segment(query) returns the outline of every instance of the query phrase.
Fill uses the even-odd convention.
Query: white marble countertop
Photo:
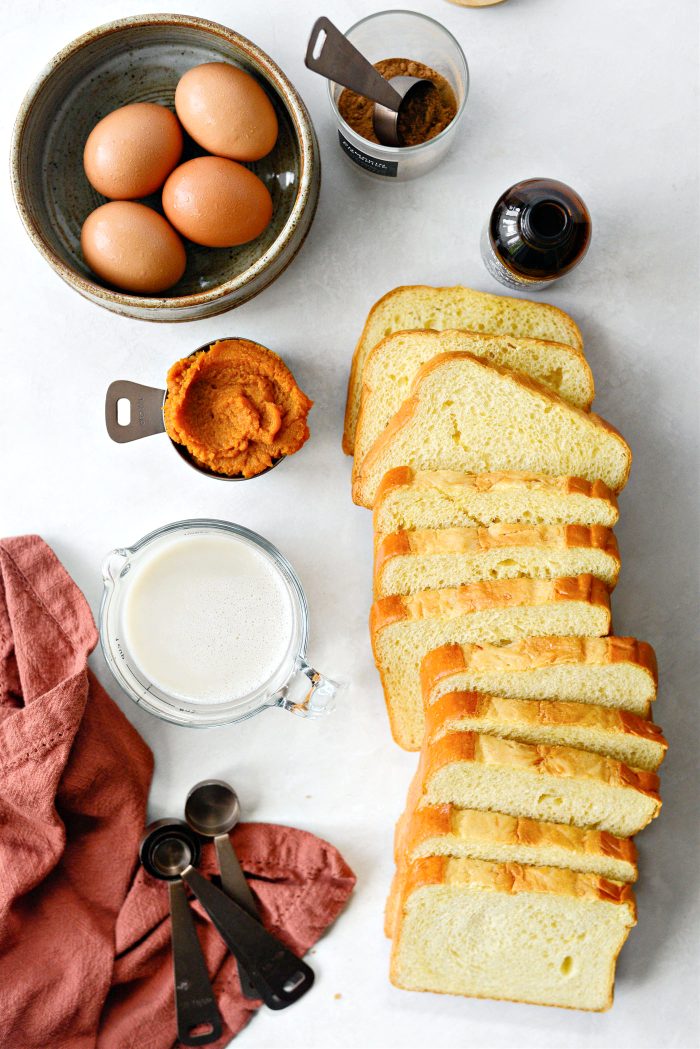
[[[164,523],[190,516],[230,518],[264,534],[292,560],[307,590],[312,620],[311,658],[323,670],[349,678],[352,688],[331,719],[309,724],[276,710],[240,726],[200,733],[166,725],[139,711],[118,692],[99,653],[92,658],[97,673],[156,753],[152,815],[179,814],[188,786],[205,775],[228,778],[238,787],[248,816],[305,827],[337,844],[358,875],[357,890],[347,910],[312,955],[319,978],[313,993],[286,1014],[263,1011],[237,1039],[242,1047],[507,1047],[689,1047],[698,1045],[698,838],[697,833],[698,677],[697,673],[698,445],[697,4],[691,0],[663,6],[649,0],[515,0],[483,10],[462,9],[440,0],[413,5],[445,23],[460,39],[471,67],[472,91],[457,147],[440,169],[415,183],[383,185],[365,179],[339,154],[322,81],[304,69],[302,59],[313,18],[325,12],[343,28],[382,5],[366,0],[257,0],[247,3],[200,0],[195,13],[230,24],[272,55],[300,89],[315,121],[323,155],[323,183],[317,220],[299,257],[274,285],[235,313],[184,325],[156,326],[117,317],[85,301],[61,282],[36,253],[15,214],[6,177],[0,201],[3,228],[0,409],[0,535],[40,532],[98,609],[102,555]],[[381,913],[391,874],[391,836],[416,759],[391,743],[365,625],[370,599],[371,521],[349,498],[350,461],[339,450],[345,386],[353,346],[368,308],[383,292],[401,283],[463,284],[498,292],[479,260],[480,226],[500,192],[518,179],[540,175],[558,177],[579,189],[594,217],[594,244],[581,267],[547,296],[575,316],[583,331],[597,386],[596,409],[624,432],[636,456],[618,530],[624,568],[614,599],[615,629],[653,641],[662,670],[657,715],[672,745],[663,772],[664,812],[640,838],[639,922],[621,956],[614,1009],[601,1015],[401,992],[389,985]],[[123,447],[110,442],[103,427],[103,392],[114,377],[159,385],[170,362],[212,338],[235,334],[256,339],[282,354],[314,401],[312,438],[304,450],[268,477],[247,485],[222,486],[187,470],[162,437]],[[175,7],[143,0],[73,0],[68,5],[26,0],[3,11],[2,135],[7,144],[16,108],[32,78],[56,50],[86,29],[121,15]]]

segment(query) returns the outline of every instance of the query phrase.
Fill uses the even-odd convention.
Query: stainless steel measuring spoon
[[[168,883],[172,936],[175,1000],[178,1039],[185,1046],[199,1046],[217,1041],[222,1035],[222,1023],[192,914],[189,907],[183,882],[173,870],[167,839],[161,844],[158,866],[151,862],[151,845],[154,835],[158,836],[160,827],[168,825],[169,821],[159,821],[148,828],[139,849],[141,863],[149,874]],[[194,863],[198,861],[198,847],[195,841]]]
[[[213,779],[200,782],[191,789],[187,797],[185,807],[185,818],[190,828],[202,837],[213,839],[224,892],[237,903],[253,918],[259,921],[258,909],[229,837],[229,832],[233,830],[240,818],[240,803],[235,791],[225,782]],[[259,994],[244,969],[239,968],[242,990],[246,997],[256,999]]]
[[[320,17],[313,26],[305,58],[305,65],[311,70],[362,95],[375,103],[373,119],[375,132],[382,145],[399,146],[403,144],[398,125],[400,111],[407,102],[410,96],[434,89],[433,81],[411,76],[397,76],[386,79],[374,67],[337,28],[327,17]]]
[[[147,437],[166,432],[163,414],[163,408],[167,395],[167,390],[148,386],[127,380],[114,380],[108,388],[105,400],[105,423],[108,434],[112,440],[118,443],[128,443]],[[172,447],[189,466],[206,476],[225,481],[242,481],[255,479],[241,476],[227,476],[211,470],[195,460],[185,447],[172,440],[168,435]],[[123,423],[119,417],[119,402],[125,402],[128,406],[128,421]],[[283,455],[255,477],[268,473],[283,461]],[[189,356],[208,351],[214,343],[208,343],[193,351]]]
[[[144,843],[149,843],[142,862],[161,872],[165,880],[178,876],[191,888],[229,949],[249,975],[260,996],[269,1008],[277,1010],[290,1006],[310,990],[314,981],[314,971],[266,930],[242,908],[203,876],[194,868],[199,852],[197,837],[182,820],[164,820],[150,828]]]

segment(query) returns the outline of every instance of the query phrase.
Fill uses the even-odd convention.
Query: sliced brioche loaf
[[[627,483],[631,465],[631,450],[618,432],[598,416],[576,409],[540,385],[497,366],[484,363],[468,353],[448,353],[435,358],[418,371],[409,396],[361,462],[353,488],[354,502],[372,508],[383,474],[396,466],[408,466],[414,469],[475,471],[526,470],[551,475],[571,475],[594,481],[599,478],[616,493]]]
[[[659,726],[630,712],[572,702],[507,699],[473,692],[449,692],[425,709],[426,739],[435,740],[450,732],[470,731],[528,743],[580,748],[613,758],[632,767],[652,771],[657,769],[665,757],[667,743]]]
[[[361,401],[355,437],[354,453],[359,463],[408,395],[411,383],[420,367],[440,353],[466,351],[477,357],[531,377],[570,403],[585,410],[589,409],[594,396],[594,386],[591,370],[581,352],[564,344],[535,339],[519,339],[509,336],[455,330],[441,331],[414,331],[397,332],[384,339],[373,348],[365,362],[362,375]]]
[[[510,579],[521,577],[544,579],[589,574],[596,576],[612,589],[616,584],[620,567],[619,552],[613,531],[599,526],[558,525],[494,524],[486,528],[419,529],[394,533],[382,538],[375,547],[374,590],[376,597],[458,586],[489,579]]]
[[[503,813],[460,808],[451,804],[409,809],[397,823],[395,838],[395,858],[398,865],[426,856],[440,855],[457,856],[500,862],[557,867],[590,873],[621,882],[634,882],[637,878],[637,852],[632,838],[620,838],[605,832],[511,816]]]
[[[616,959],[631,927],[637,922],[634,895],[629,885],[563,869],[502,864],[463,858],[429,857],[403,867],[398,874],[387,907],[388,925],[393,931],[390,979],[395,986],[408,990],[437,992],[597,1011],[606,1010],[612,1003]]]
[[[409,792],[409,807],[451,803],[460,807],[503,812],[513,816],[556,822],[605,831],[620,837],[629,837],[637,833],[658,815],[661,805],[658,793],[659,779],[655,773],[631,768],[613,759],[570,747],[528,744],[492,736],[463,731],[451,733],[424,743],[418,769]]]
[[[568,315],[550,305],[485,293],[462,287],[438,288],[423,286],[404,286],[392,290],[372,307],[354,353],[349,380],[343,442],[343,447],[347,454],[353,454],[356,422],[359,410],[362,379],[365,360],[369,352],[382,339],[396,331],[411,329],[465,329],[477,332],[541,339],[567,344],[581,353],[584,343],[579,329]]]
[[[421,678],[424,702],[429,705],[447,692],[474,691],[516,699],[568,700],[628,710],[645,718],[656,695],[657,671],[654,650],[648,643],[625,637],[599,637],[550,636],[525,638],[506,645],[458,643],[445,645],[426,655],[421,666]]]
[[[501,523],[519,523],[559,525],[574,524],[614,527],[619,517],[616,496],[600,481],[591,482],[571,477],[552,477],[520,471],[506,471],[491,473],[469,473],[454,471],[422,471],[403,466],[388,471],[381,480],[374,506],[374,529],[378,536],[412,529],[484,526]]]
[[[605,635],[610,629],[609,596],[605,585],[593,577],[586,575],[573,578],[546,580],[517,579],[476,583],[457,588],[423,591],[414,595],[385,597],[374,602],[370,615],[370,631],[375,661],[380,673],[394,739],[405,749],[419,749],[423,737],[424,719],[420,679],[420,662],[428,652],[449,642],[500,644],[521,637],[557,635]]]

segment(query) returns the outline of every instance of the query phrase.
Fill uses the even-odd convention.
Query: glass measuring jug
[[[238,525],[219,520],[195,519],[172,523],[145,536],[131,547],[114,549],[103,562],[104,591],[100,613],[100,639],[107,664],[122,688],[138,705],[164,720],[190,727],[210,727],[244,720],[271,706],[279,706],[303,717],[316,717],[332,710],[340,685],[312,668],[305,659],[309,629],[308,607],[301,584],[289,562],[263,537]]]

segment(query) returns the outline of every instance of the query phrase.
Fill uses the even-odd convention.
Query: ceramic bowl
[[[34,244],[63,280],[88,299],[118,314],[155,321],[193,320],[222,313],[252,298],[279,276],[300,249],[314,217],[320,184],[320,160],[315,133],[304,103],[279,67],[253,43],[226,27],[192,16],[157,14],[122,19],[97,28],[77,39],[56,55],[25,97],[15,124],[11,159],[13,190],[19,213]],[[232,249],[210,249],[187,243],[187,268],[181,281],[165,295],[143,296],[119,291],[101,282],[87,267],[80,249],[80,231],[87,214],[106,200],[89,185],[82,167],[83,146],[90,131],[103,116],[119,106],[142,100],[173,106],[175,88],[181,75],[192,66],[211,61],[230,61],[254,75],[267,92],[277,112],[280,131],[277,144],[268,156],[250,166],[272,193],[274,208],[271,224],[254,242]],[[191,141],[182,158],[203,153]],[[145,201],[161,211],[158,193]]]

